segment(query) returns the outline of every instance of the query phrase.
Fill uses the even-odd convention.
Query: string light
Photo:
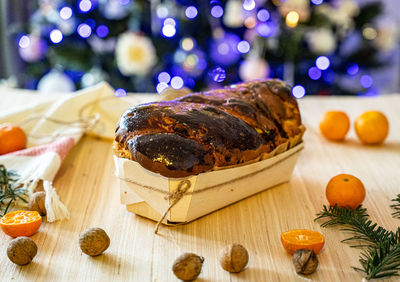
[[[181,48],[186,51],[188,51],[192,50],[194,46],[194,42],[192,38],[186,37],[188,38],[184,38],[181,42]]]
[[[256,25],[256,19],[253,17],[249,17],[245,19],[244,24],[246,28],[251,29],[255,27]]]
[[[216,18],[218,18],[222,17],[224,12],[222,7],[218,5],[217,5],[211,8],[211,15]]]
[[[18,45],[19,43],[19,47],[21,48],[25,48],[29,47],[29,46],[31,42],[30,37],[26,35],[23,35],[20,39]]]
[[[158,83],[156,87],[157,94],[158,92],[159,94],[163,91],[168,88],[168,84],[163,82],[159,83]]]
[[[171,80],[171,84],[172,88],[177,89],[181,89],[183,87],[184,83],[182,78],[178,76],[174,76]]]
[[[267,9],[262,9],[258,11],[257,16],[258,20],[265,22],[266,21],[270,18],[270,14]]]
[[[309,77],[314,80],[318,80],[321,76],[322,74],[321,70],[316,67],[311,67],[308,72]]]
[[[169,82],[171,78],[172,77],[168,74],[170,73],[164,72],[160,72],[162,73],[159,73],[158,77],[158,81],[161,83],[169,83]]]
[[[359,68],[358,64],[355,63],[350,65],[349,66],[347,69],[347,73],[350,75],[356,75],[358,73],[359,69]]]
[[[197,8],[193,6],[190,6],[185,9],[185,14],[187,18],[192,19],[196,18],[198,14],[198,12]]]
[[[329,68],[330,64],[330,59],[325,56],[319,56],[316,60],[315,62],[317,67],[321,70],[325,70]]]
[[[156,11],[157,15],[160,19],[166,18],[167,17],[169,13],[168,8],[164,7],[166,6],[160,5],[159,6]]]
[[[114,95],[117,97],[123,97],[127,95],[127,93],[125,89],[119,88],[117,90],[116,88]]]
[[[300,85],[297,85],[292,88],[292,94],[294,97],[299,99],[300,98],[304,97],[306,93],[306,91],[304,87]]]
[[[322,4],[324,0],[311,0],[311,1],[314,5],[318,5]]]
[[[91,35],[92,31],[91,27],[88,24],[84,23],[82,24],[80,24],[77,29],[78,34],[83,38],[87,38]]]
[[[62,19],[66,20],[71,18],[72,16],[72,9],[69,7],[64,7],[60,10],[59,14]]]
[[[81,11],[85,13],[91,10],[92,6],[92,2],[89,0],[81,0],[79,4],[79,8]]]
[[[240,41],[237,46],[238,51],[243,54],[248,53],[250,49],[250,45],[247,41],[243,40],[244,41]]]
[[[286,19],[286,24],[290,27],[296,27],[298,23],[299,19],[299,14],[295,11],[291,11],[287,14]]]
[[[256,5],[255,1],[253,0],[244,0],[243,4],[243,8],[248,11],[250,11],[254,9]]]
[[[362,75],[360,79],[360,83],[362,87],[366,88],[370,88],[373,84],[373,80],[371,76],[367,75]]]
[[[96,35],[97,33],[98,37],[103,38],[107,36],[109,32],[109,31],[108,27],[104,25],[99,25],[101,26],[98,26],[96,30]]]
[[[63,39],[63,35],[61,31],[57,29],[53,29],[50,33],[50,39],[52,42],[56,44],[60,43]]]
[[[377,32],[374,28],[370,27],[365,27],[367,28],[364,28],[362,33],[365,39],[366,38],[368,40],[374,40],[377,36]]]
[[[172,37],[176,34],[176,30],[174,26],[167,24],[169,25],[164,25],[163,29],[162,27],[162,32],[164,36],[168,37]]]

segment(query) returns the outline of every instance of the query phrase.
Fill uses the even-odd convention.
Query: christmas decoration
[[[54,93],[61,93],[72,92],[75,90],[75,86],[72,80],[65,74],[57,70],[53,69],[47,74],[43,76],[40,80],[38,84],[38,89],[40,92],[53,94]]]
[[[284,0],[265,1],[245,0],[188,1],[168,0],[159,1],[129,0],[37,0],[37,10],[33,13],[28,26],[15,35],[21,58],[26,62],[26,80],[19,83],[28,87],[35,86],[41,78],[57,65],[62,66],[65,75],[79,88],[88,86],[102,79],[106,80],[116,89],[126,92],[161,92],[168,87],[175,89],[186,87],[195,90],[220,86],[246,80],[268,77],[282,78],[296,87],[295,96],[301,97],[307,94],[363,94],[380,93],[370,73],[375,68],[389,64],[398,41],[398,33],[395,24],[388,21],[376,21],[382,9],[383,1],[363,3],[352,0]],[[168,80],[164,81],[157,79],[162,72],[169,76]]]

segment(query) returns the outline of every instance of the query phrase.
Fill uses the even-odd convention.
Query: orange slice
[[[308,249],[313,250],[315,254],[319,253],[323,247],[325,242],[324,236],[320,233],[315,231],[304,229],[297,229],[293,230],[287,231],[281,234],[281,241],[283,246],[288,253],[293,254],[300,249]]]
[[[0,225],[3,232],[10,236],[15,237],[26,236],[30,236],[37,232],[42,223],[42,219],[40,215],[37,211],[23,211],[19,210],[21,211],[16,211],[8,213],[0,219]]]

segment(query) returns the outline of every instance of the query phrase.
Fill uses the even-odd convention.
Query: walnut
[[[176,259],[173,265],[172,269],[176,277],[184,281],[191,281],[197,278],[199,275],[201,271],[203,262],[204,262],[204,258],[193,253],[184,253]]]
[[[46,215],[45,200],[45,196],[46,196],[45,192],[36,192],[31,195],[28,206],[29,210],[39,212],[42,216]]]
[[[7,248],[7,255],[10,260],[14,263],[20,265],[25,265],[29,263],[30,263],[37,253],[38,248],[37,247],[37,246],[33,240],[27,237],[19,237],[17,238],[12,240],[9,244]]]
[[[219,261],[223,269],[229,272],[239,272],[243,270],[246,266],[248,262],[249,258],[247,250],[241,245],[239,244],[231,244],[222,249],[219,255]]]
[[[110,239],[104,230],[100,228],[90,228],[80,234],[79,241],[80,247],[82,251],[83,252],[88,255],[93,256],[97,256],[101,254],[109,247],[110,243]]]
[[[295,252],[292,259],[295,269],[298,274],[312,274],[317,269],[318,265],[318,260],[313,250],[304,249],[300,249]]]

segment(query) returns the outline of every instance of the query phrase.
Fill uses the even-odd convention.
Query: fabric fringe
[[[61,201],[54,187],[53,187],[51,182],[45,180],[43,183],[44,188],[46,196],[45,197],[45,205],[47,216],[47,221],[49,222],[53,222],[59,220],[69,219],[70,217],[69,211]]]

